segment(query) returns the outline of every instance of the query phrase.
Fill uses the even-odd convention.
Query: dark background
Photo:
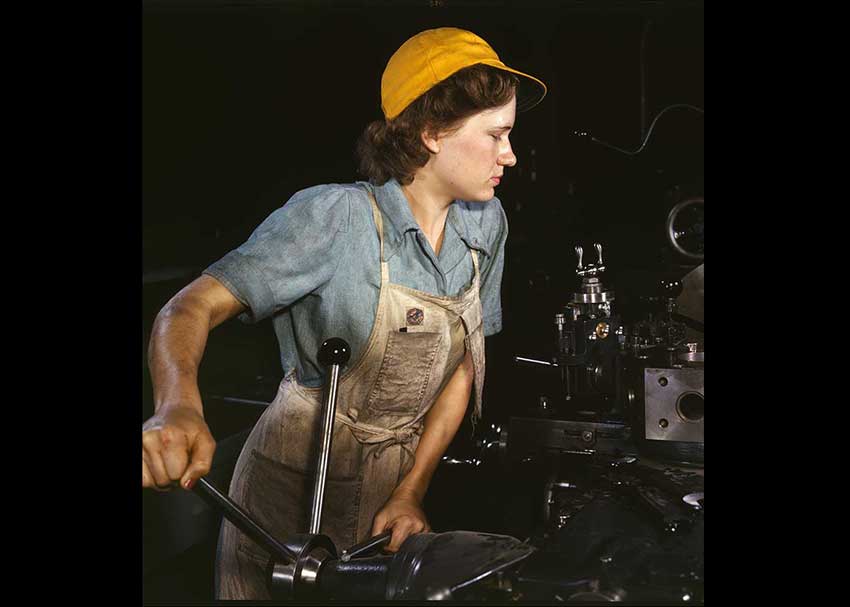
[[[703,118],[698,112],[676,109],[662,115],[643,151],[631,156],[575,135],[579,130],[625,150],[637,150],[655,116],[671,103],[704,107],[704,34],[702,2],[336,2],[203,2],[145,1],[141,18],[141,123],[143,275],[142,328],[143,420],[153,412],[145,353],[151,324],[160,306],[211,263],[245,240],[265,217],[298,190],[320,183],[355,181],[354,141],[368,122],[380,118],[380,76],[391,53],[410,36],[429,27],[453,26],[472,30],[488,41],[506,64],[541,78],[550,89],[540,106],[519,115],[511,138],[518,161],[497,190],[510,222],[503,287],[504,331],[488,340],[488,376],[485,397],[485,425],[501,423],[545,393],[548,375],[516,366],[510,358],[516,354],[547,358],[552,350],[552,318],[576,287],[574,245],[582,244],[590,261],[593,241],[603,243],[607,283],[624,296],[638,293],[662,276],[682,276],[691,266],[672,256],[661,233],[669,209],[682,198],[703,194]],[[212,333],[199,377],[210,426],[220,444],[222,484],[228,475],[225,454],[238,452],[238,438],[263,408],[226,399],[270,401],[282,375],[270,320],[251,327],[232,320]],[[146,601],[202,599],[210,569],[196,563],[209,561],[212,523],[198,526],[193,497],[144,493],[144,577]],[[461,454],[471,441],[465,426],[450,449]],[[182,528],[173,512],[183,512]],[[201,531],[190,534],[192,520]]]

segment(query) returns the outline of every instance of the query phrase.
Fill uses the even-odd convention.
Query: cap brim
[[[491,61],[486,60],[480,62],[482,63],[520,76],[520,85],[517,92],[517,112],[522,112],[532,108],[541,102],[547,93],[547,87],[542,81],[532,76],[509,67],[500,61],[495,60]]]

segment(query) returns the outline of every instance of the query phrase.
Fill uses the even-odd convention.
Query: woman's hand
[[[388,529],[392,529],[392,537],[385,549],[390,552],[396,552],[407,537],[416,533],[431,531],[424,512],[419,502],[414,496],[403,493],[394,493],[376,515],[373,522],[372,537]]]
[[[197,409],[189,406],[175,406],[163,409],[143,423],[142,446],[143,467],[142,472],[142,486],[162,490],[170,489],[171,482],[179,479],[181,487],[190,490],[197,480],[209,472],[216,444],[202,415]]]

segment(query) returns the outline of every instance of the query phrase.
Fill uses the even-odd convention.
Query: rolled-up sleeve
[[[218,279],[248,310],[239,316],[240,320],[249,323],[257,322],[272,315],[319,288],[331,279],[346,254],[350,219],[350,199],[345,187],[334,185],[322,185],[300,191],[259,225],[246,242],[205,269],[203,273]]]
[[[508,234],[508,226],[506,214],[499,200],[495,198],[487,204],[487,212],[493,216],[481,225],[489,244],[491,256],[485,256],[481,269],[480,297],[482,306],[484,335],[489,336],[501,332],[502,326],[501,286],[504,264],[505,245]]]

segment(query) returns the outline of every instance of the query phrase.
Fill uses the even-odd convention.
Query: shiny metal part
[[[593,277],[605,271],[605,266],[596,266],[592,264],[583,270],[577,270],[577,275],[584,277],[588,276]]]
[[[594,243],[597,253],[597,263],[590,263],[584,268],[582,264],[582,254],[583,250],[580,246],[576,246],[575,249],[579,259],[578,268],[577,266],[576,274],[581,277],[594,277],[606,270],[602,260],[602,246],[598,243]]]
[[[552,367],[558,367],[559,365],[554,362],[549,362],[541,360],[528,358],[524,357],[515,356],[514,359],[515,362],[522,362],[535,364]]]
[[[695,362],[704,363],[704,351],[700,351],[698,352],[690,352],[680,353],[677,358],[681,361],[686,362]]]
[[[302,559],[300,574],[298,581],[306,587],[315,587],[317,583],[319,571],[325,560],[332,557],[331,553],[321,547],[315,547],[308,555]]]
[[[328,464],[331,448],[333,428],[333,421],[335,417],[337,390],[338,392],[339,365],[332,365],[327,401],[324,408],[324,413],[319,458],[314,489],[309,532],[315,534],[320,532],[321,519]]]
[[[594,304],[614,301],[615,297],[613,291],[593,291],[589,292],[575,292],[573,295],[572,303]]]
[[[311,549],[309,553],[298,559],[297,563],[270,563],[269,580],[271,589],[274,594],[283,598],[292,598],[297,591],[299,596],[310,595],[317,586],[319,572],[325,561],[333,557],[331,553],[319,545]]]
[[[330,379],[328,384],[327,397],[323,412],[322,430],[317,469],[314,486],[309,532],[313,534],[320,534],[320,529],[324,494],[329,458],[332,444],[333,424],[335,417],[336,405],[340,367],[346,363],[350,356],[350,348],[348,343],[339,338],[332,338],[325,341],[320,348],[319,358],[322,363],[330,367]]]
[[[580,592],[570,595],[566,602],[620,602],[624,600],[626,595],[625,591],[621,590],[611,590],[613,591],[599,592]]]
[[[704,492],[696,492],[685,495],[682,499],[688,505],[700,510],[704,508]]]
[[[336,561],[336,549],[328,536],[311,534],[295,534],[288,537],[288,545],[293,547],[297,553],[297,559],[291,563],[280,563],[272,559],[268,563],[266,571],[266,577],[272,597],[276,599],[296,600],[314,596],[319,584],[319,573],[325,562]]]
[[[625,456],[614,460],[609,464],[613,467],[617,467],[626,464],[631,464],[637,462],[639,458],[632,456]]]
[[[295,584],[295,575],[296,563],[281,563],[270,561],[269,564],[270,571],[267,570],[267,577],[269,581],[270,588],[273,593],[277,593],[282,596],[291,597],[294,592]]]
[[[659,440],[689,442],[704,442],[704,369],[695,369],[645,368],[644,373],[645,399],[645,438],[652,440]]]
[[[704,197],[696,197],[678,203],[669,212],[666,223],[666,230],[667,241],[674,250],[687,259],[700,262],[704,260]]]
[[[450,465],[458,465],[477,466],[481,464],[481,460],[476,458],[468,458],[462,459],[452,458],[445,456],[441,460],[441,464]],[[489,448],[491,446],[500,442],[498,441],[492,441],[484,445],[483,449]]]

